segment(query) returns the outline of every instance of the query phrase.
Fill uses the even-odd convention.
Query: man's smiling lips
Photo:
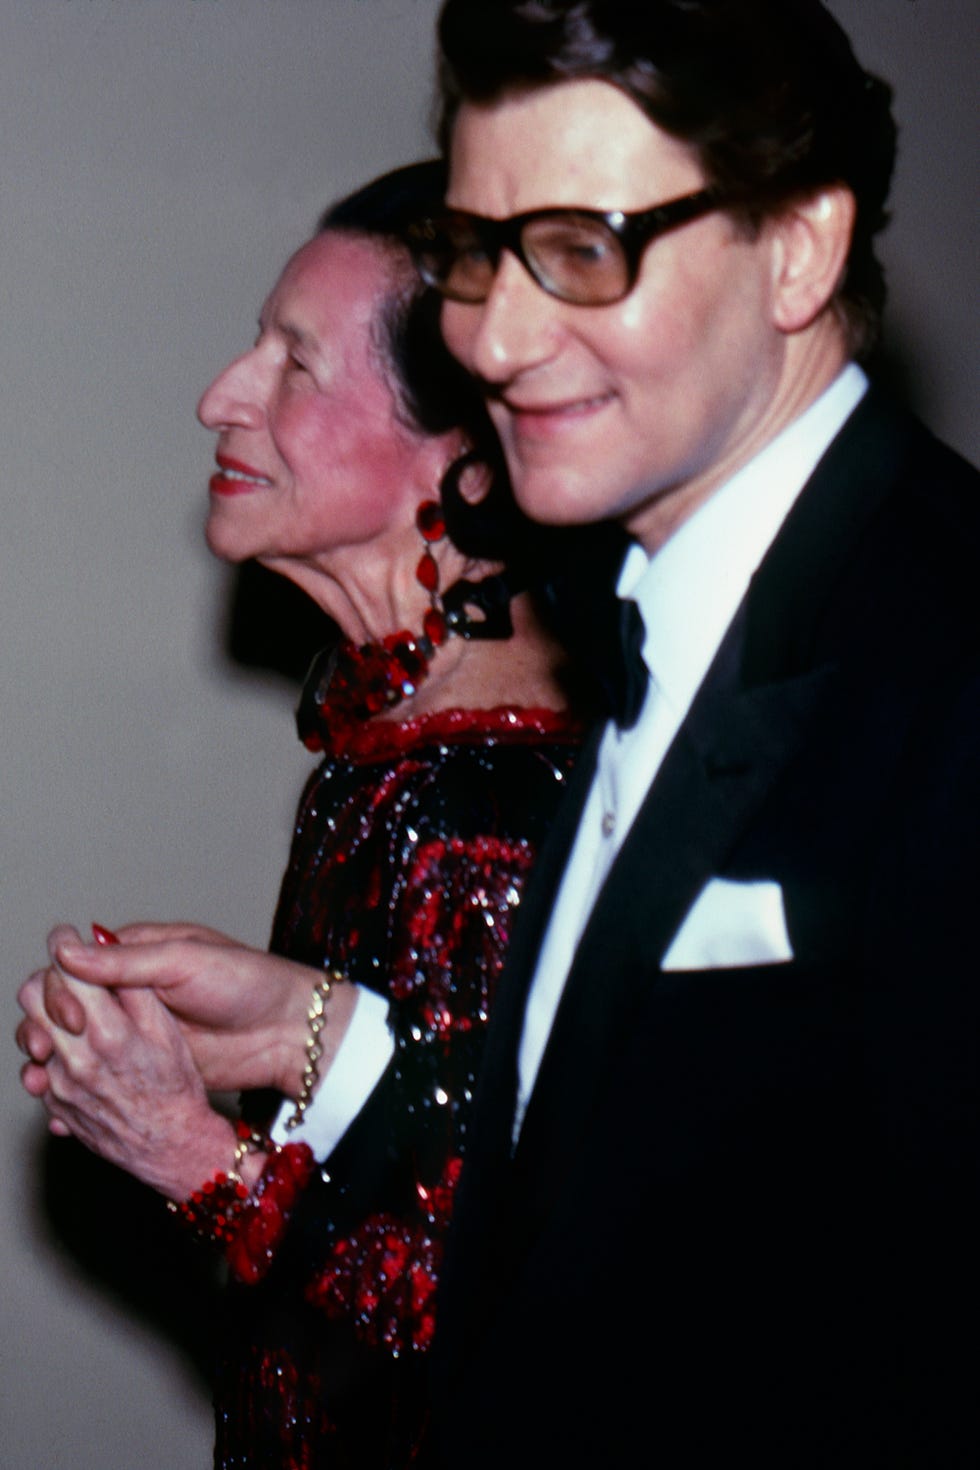
[[[545,438],[576,427],[604,409],[613,399],[615,394],[606,392],[545,403],[525,403],[513,400],[504,395],[498,397],[497,404],[505,410],[516,432],[522,437]]]
[[[212,493],[226,496],[247,493],[258,488],[271,486],[271,480],[249,465],[220,453],[215,457],[220,470],[210,478],[209,488]]]

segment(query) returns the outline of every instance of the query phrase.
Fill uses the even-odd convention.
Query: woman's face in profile
[[[376,314],[390,286],[383,254],[367,240],[330,232],[314,238],[292,257],[263,308],[255,345],[221,372],[201,397],[197,412],[202,424],[218,433],[217,472],[212,476],[206,534],[209,546],[220,557],[235,562],[254,557],[273,569],[289,573],[300,564],[326,570],[343,582],[345,569],[352,571],[370,543],[382,554],[399,546],[413,524],[419,494],[413,472],[425,442],[398,420],[394,398],[374,343]]]

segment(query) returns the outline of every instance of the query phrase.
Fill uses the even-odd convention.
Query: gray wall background
[[[250,340],[260,300],[329,197],[379,170],[427,151],[434,0],[0,0],[0,476],[2,480],[0,703],[4,1069],[0,1226],[0,1465],[23,1470],[192,1470],[210,1463],[210,1410],[187,1353],[132,1300],[155,1286],[178,1308],[139,1205],[59,1143],[48,1146],[39,1112],[18,1088],[14,989],[42,957],[44,935],[53,922],[194,917],[264,944],[298,790],[309,762],[292,737],[292,689],[284,680],[233,663],[224,646],[232,581],[205,552],[200,533],[212,443],[194,421],[194,401],[213,373]],[[976,0],[833,0],[865,61],[894,81],[903,134],[886,255],[894,297],[887,340],[893,375],[932,426],[974,459],[980,458],[977,424],[975,67],[978,36]],[[106,1279],[130,1224],[147,1235],[133,1274],[121,1289]]]

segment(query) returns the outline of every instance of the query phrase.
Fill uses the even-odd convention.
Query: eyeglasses
[[[485,302],[490,294],[503,250],[510,250],[543,290],[562,301],[585,306],[609,305],[625,297],[635,285],[645,248],[656,238],[725,205],[719,190],[706,188],[639,212],[606,212],[575,208],[544,208],[498,220],[453,209],[409,224],[405,239],[424,281],[450,300],[474,304]]]

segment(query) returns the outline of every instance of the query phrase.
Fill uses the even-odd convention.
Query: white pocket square
[[[680,971],[784,963],[794,958],[787,929],[781,886],[773,881],[736,882],[720,879],[711,879],[689,909],[662,962],[662,971]]]

